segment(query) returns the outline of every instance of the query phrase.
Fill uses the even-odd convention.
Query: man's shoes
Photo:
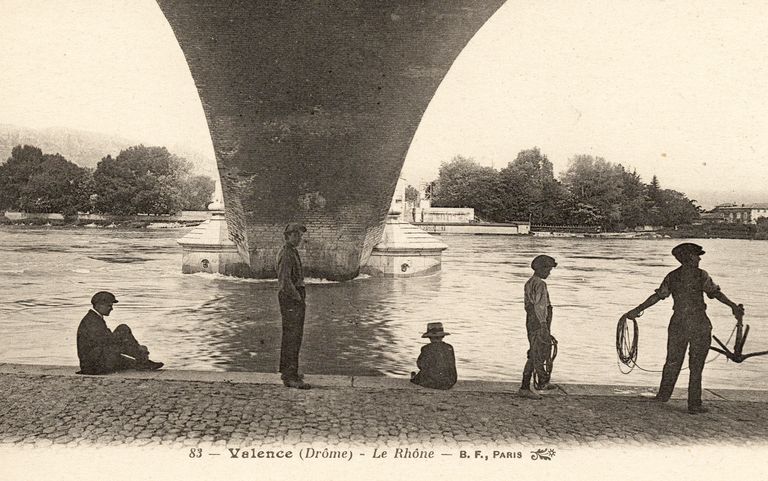
[[[301,389],[302,390],[306,390],[311,389],[311,385],[305,382],[301,379],[291,379],[283,380],[284,386],[291,388]]]
[[[701,414],[709,412],[709,409],[705,407],[701,406],[691,406],[689,407],[688,408],[688,413],[691,414]]]
[[[539,400],[543,398],[542,397],[541,395],[530,390],[531,389],[520,388],[517,393],[518,397],[522,397],[522,398]]]
[[[537,390],[544,391],[549,390],[553,390],[558,388],[556,384],[546,383],[538,388],[537,389]]]
[[[668,397],[662,397],[657,394],[657,395],[652,398],[652,401],[655,402],[664,403],[668,402],[670,398]]]
[[[152,361],[148,359],[139,363],[138,363],[136,368],[139,370],[157,370],[163,367],[165,363]]]

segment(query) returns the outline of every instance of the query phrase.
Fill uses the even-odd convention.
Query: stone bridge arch
[[[288,0],[253,1],[189,0],[157,0],[185,55],[201,100],[211,134],[221,180],[230,234],[253,277],[275,277],[275,255],[283,242],[282,229],[287,222],[303,221],[309,229],[303,258],[308,276],[340,280],[355,278],[379,240],[402,165],[415,132],[432,97],[458,54],[505,0],[368,0],[312,1]]]

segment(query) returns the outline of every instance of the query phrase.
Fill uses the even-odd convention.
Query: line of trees
[[[61,213],[65,215],[73,215],[79,212],[91,212],[118,215],[153,214],[172,214],[184,210],[200,210],[206,207],[214,190],[214,181],[207,176],[191,175],[192,165],[184,159],[172,154],[164,147],[133,146],[122,151],[114,158],[109,155],[103,158],[94,170],[77,166],[59,154],[45,154],[37,146],[19,145],[12,149],[11,157],[0,166],[0,209],[39,213]]]
[[[504,168],[499,171],[491,167],[481,166],[471,158],[456,156],[449,162],[442,164],[438,176],[432,187],[432,205],[436,207],[472,207],[481,219],[494,222],[506,222],[529,219],[535,224],[576,224],[601,226],[605,230],[616,231],[645,225],[666,226],[689,224],[700,216],[701,209],[682,193],[668,189],[662,189],[655,175],[649,185],[643,182],[638,174],[603,158],[586,155],[577,155],[570,159],[567,169],[556,180],[551,161],[537,148],[522,151]]]

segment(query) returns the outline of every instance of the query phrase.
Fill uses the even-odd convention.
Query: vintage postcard
[[[768,286],[768,179],[767,6],[761,2],[442,0],[410,1],[0,0],[0,479],[548,479],[761,478],[768,439]]]

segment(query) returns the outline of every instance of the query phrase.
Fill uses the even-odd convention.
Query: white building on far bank
[[[711,212],[714,213],[722,214],[725,222],[730,223],[740,223],[745,224],[747,223],[756,224],[759,218],[768,218],[768,203],[755,203],[753,204],[722,204],[715,207]]]

